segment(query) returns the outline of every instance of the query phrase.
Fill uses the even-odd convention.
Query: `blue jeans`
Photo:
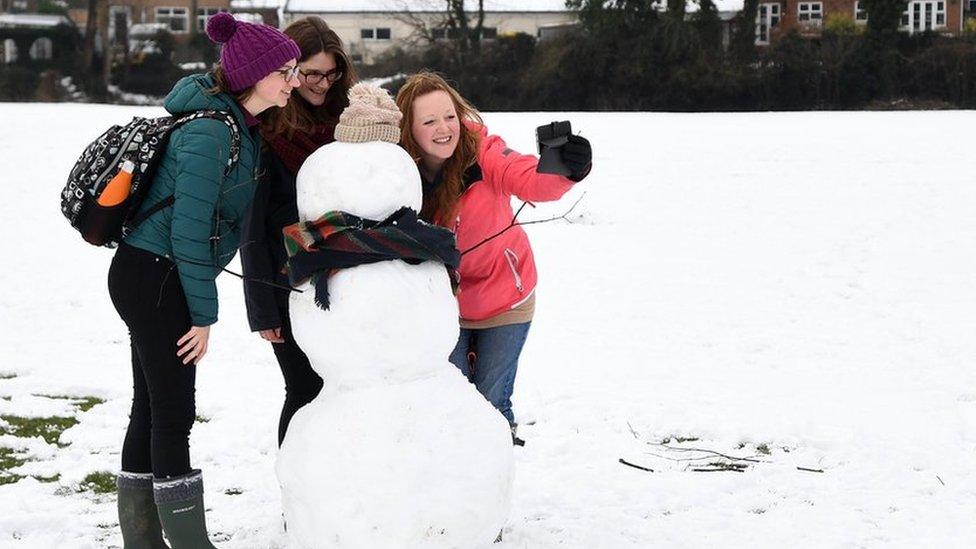
[[[475,385],[477,389],[508,421],[511,426],[515,423],[511,400],[518,362],[531,322],[484,329],[461,329],[458,344],[448,359]],[[476,358],[473,365],[469,364],[468,357],[469,351],[474,351]]]

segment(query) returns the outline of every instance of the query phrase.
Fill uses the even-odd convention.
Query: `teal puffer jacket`
[[[142,208],[146,209],[172,195],[176,199],[173,205],[154,214],[138,226],[124,241],[128,244],[171,259],[176,265],[194,327],[216,323],[218,306],[215,278],[234,256],[239,246],[241,224],[252,199],[257,180],[256,172],[260,143],[258,132],[247,129],[245,117],[235,99],[224,93],[208,94],[214,83],[212,76],[200,74],[181,79],[165,99],[164,106],[172,115],[207,109],[233,113],[240,130],[240,151],[238,163],[226,178],[223,174],[229,157],[230,131],[222,121],[201,118],[174,130]]]

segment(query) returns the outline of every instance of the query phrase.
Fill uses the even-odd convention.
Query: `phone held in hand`
[[[567,121],[556,121],[537,127],[536,132],[540,159],[536,172],[568,176],[572,172],[562,163],[560,149],[568,140],[568,136],[572,134],[571,122]]]

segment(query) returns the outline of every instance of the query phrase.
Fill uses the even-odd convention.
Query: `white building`
[[[339,36],[353,60],[372,64],[378,55],[395,46],[406,48],[420,40],[425,33],[437,38],[446,38],[448,34],[445,24],[445,0],[287,0],[283,9],[283,26],[300,17],[314,15],[322,17]],[[485,15],[483,37],[489,39],[510,34],[523,33],[538,36],[560,26],[576,24],[577,14],[565,7],[565,0],[484,0]],[[468,0],[470,14],[477,10],[477,2]]]

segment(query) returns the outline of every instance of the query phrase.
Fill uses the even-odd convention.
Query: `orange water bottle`
[[[129,195],[131,188],[132,176],[135,166],[132,161],[126,160],[123,164],[118,173],[110,180],[97,199],[97,203],[101,206],[106,207],[114,206],[123,203]]]

